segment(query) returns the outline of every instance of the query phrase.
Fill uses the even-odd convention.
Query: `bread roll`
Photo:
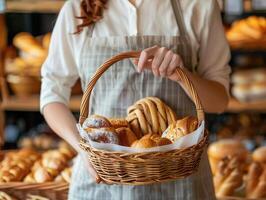
[[[83,129],[85,130],[89,128],[89,129],[92,128],[105,128],[112,127],[112,126],[109,120],[106,118],[102,116],[98,115],[92,115],[88,117],[84,122],[82,126]]]
[[[231,139],[224,139],[217,142],[211,144],[208,149],[208,154],[213,174],[215,174],[217,170],[217,168],[218,162],[227,156],[236,156],[243,164],[246,162],[248,155],[248,151],[243,144],[238,141]]]
[[[37,169],[33,174],[34,180],[35,178],[36,183],[41,183],[48,182],[53,180],[53,177],[49,174],[45,168],[41,167]]]
[[[156,146],[161,146],[171,144],[173,143],[168,139],[166,138],[162,138],[160,135],[156,134],[148,134],[144,136],[143,135],[142,139],[147,138],[152,139],[155,143],[156,141]]]
[[[129,124],[127,120],[123,119],[118,119],[113,118],[109,119],[109,120],[113,128],[114,127],[116,129],[124,127],[129,127]]]
[[[131,146],[131,147],[136,148],[148,148],[160,146],[171,144],[173,143],[168,139],[166,138],[161,138],[160,135],[156,134],[148,134],[144,136],[139,140],[135,141]]]
[[[120,142],[120,145],[125,146],[129,146],[127,147],[131,146],[131,144],[137,140],[137,138],[135,134],[131,131],[131,129],[123,127],[124,128],[120,128],[116,129],[117,134]]]
[[[234,85],[232,88],[232,93],[234,97],[241,101],[245,101],[249,99],[251,95],[251,85],[249,84],[240,84],[238,85]]]
[[[101,143],[118,144],[119,144],[119,139],[117,134],[114,128],[97,128],[99,129],[88,128],[87,131],[88,134],[86,140],[91,140],[95,142]]]
[[[150,148],[155,147],[157,146],[156,142],[149,138],[143,138],[145,139],[141,139],[134,142],[131,147],[136,148]]]
[[[252,95],[256,95],[258,96],[262,95],[266,95],[266,80],[265,82],[261,82],[253,83],[251,87],[251,91]]]
[[[241,70],[237,71],[232,75],[232,82],[235,84],[242,84],[240,85],[246,84],[250,84],[251,79],[252,81],[252,77],[250,71],[251,70],[242,70],[240,71]]]
[[[169,127],[169,129],[163,133],[162,137],[167,138],[173,142],[174,142],[180,138],[190,133],[191,133],[196,130],[198,125],[198,121],[196,117],[190,116],[188,117],[186,117],[180,120],[177,120],[176,123],[171,124]]]
[[[258,148],[253,152],[252,156],[253,160],[260,163],[266,164],[266,146]]]

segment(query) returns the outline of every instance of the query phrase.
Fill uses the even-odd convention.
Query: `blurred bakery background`
[[[37,170],[37,181],[28,173],[27,177],[28,182],[50,182],[57,179],[64,180],[60,174],[65,170],[68,174],[74,154],[70,153],[71,149],[49,129],[39,111],[40,73],[41,67],[47,55],[52,30],[58,13],[65,1],[59,0],[0,0],[0,145],[2,150],[0,156],[8,150],[21,149],[30,147],[39,153],[26,152],[26,155],[33,155],[34,159],[44,153],[41,159],[61,157],[61,164],[53,165],[54,172],[52,176],[38,176],[46,173]],[[231,48],[232,58],[230,63],[232,67],[231,84],[231,100],[225,113],[220,115],[207,115],[208,128],[210,132],[210,143],[223,142],[214,151],[220,152],[220,147],[229,149],[244,148],[243,152],[247,152],[245,159],[249,166],[255,165],[252,155],[255,150],[266,145],[266,0],[218,0],[220,6],[226,34]],[[220,164],[214,177],[219,180],[215,187],[219,196],[238,196],[243,198],[248,196],[245,191],[242,186],[251,184],[247,181],[250,174],[250,167],[242,167],[238,177],[239,184],[224,191],[224,184],[231,184],[226,181],[236,168],[240,171],[238,165],[240,155],[236,158],[237,153],[218,153],[217,159]],[[69,106],[78,117],[79,105],[82,93],[79,82],[73,87],[71,101]],[[247,191],[257,190],[248,197],[253,199],[266,197],[266,191],[253,184],[253,188]],[[0,174],[0,183],[22,180],[22,178],[10,178],[3,181]],[[37,169],[47,170],[47,166],[38,165]],[[230,173],[223,173],[223,169],[231,168]],[[261,170],[266,173],[265,165]],[[262,183],[266,185],[266,177]],[[24,155],[25,151],[17,155]],[[0,166],[0,172],[4,162]],[[264,157],[266,162],[266,151]]]

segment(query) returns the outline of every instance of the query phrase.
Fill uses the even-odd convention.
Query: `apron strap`
[[[88,26],[87,32],[87,36],[91,38],[92,37],[95,24],[91,24],[93,25]]]
[[[188,33],[185,25],[185,21],[184,21],[182,9],[180,4],[180,0],[171,0],[171,5],[172,3],[173,10],[176,20],[180,33],[180,35],[182,39],[181,41],[184,55],[183,55],[185,60],[184,61],[186,65],[186,69],[187,67],[190,71],[194,72],[196,71],[196,67],[194,66],[192,66],[192,49]]]

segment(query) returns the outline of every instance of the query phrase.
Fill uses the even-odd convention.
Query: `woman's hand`
[[[90,175],[95,181],[96,183],[100,183],[101,181],[101,180],[99,176],[91,164],[91,163],[88,157],[87,153],[82,151],[81,153],[80,151],[80,155],[82,159],[83,163],[88,171]]]
[[[174,81],[178,81],[179,77],[175,72],[178,67],[184,68],[183,60],[182,59],[179,55],[168,49],[164,47],[154,46],[153,47],[145,49],[142,51],[140,56],[138,60],[136,60],[138,66],[137,67],[138,72],[142,72],[144,69],[148,69],[152,70],[153,74],[156,76],[166,77]]]

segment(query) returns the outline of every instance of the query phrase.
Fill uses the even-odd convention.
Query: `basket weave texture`
[[[109,184],[136,185],[142,185],[158,183],[180,179],[190,176],[197,171],[203,151],[207,142],[208,131],[205,131],[204,136],[201,141],[197,144],[188,148],[173,150],[165,152],[151,152],[135,153],[113,152],[96,149],[92,147],[83,140],[81,140],[80,145],[88,154],[88,156],[93,166],[102,180]],[[82,99],[79,123],[82,125],[86,118],[88,117],[89,105],[91,93],[97,81],[107,69],[120,60],[128,58],[137,58],[140,56],[140,52],[124,52],[109,59],[98,68],[87,87]],[[204,120],[204,113],[198,96],[192,84],[182,69],[178,68],[176,72],[179,76],[184,86],[189,93],[196,107],[198,121],[201,122]],[[158,129],[158,126],[147,126],[147,129]],[[131,114],[133,111],[133,116],[134,116],[134,109],[132,109]],[[132,117],[133,121],[137,117]]]

